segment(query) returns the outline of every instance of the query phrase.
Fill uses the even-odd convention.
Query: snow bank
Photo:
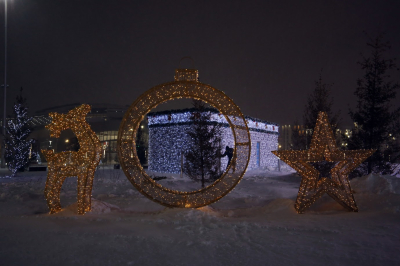
[[[112,211],[117,211],[121,209],[118,206],[105,202],[94,199],[92,199],[91,204],[91,209],[90,213],[93,214],[104,214],[109,213]],[[77,203],[73,203],[64,209],[60,212],[60,215],[65,216],[73,215],[77,215]]]
[[[371,175],[350,180],[360,212],[349,212],[326,194],[303,214],[297,214],[294,205],[301,180],[299,175],[288,172],[268,171],[261,169],[248,171],[233,191],[217,202],[208,206],[196,209],[167,208],[151,201],[136,190],[123,174],[122,170],[102,169],[96,173],[92,194],[92,211],[82,216],[76,214],[77,178],[67,178],[63,185],[61,193],[62,212],[50,216],[43,193],[47,173],[23,173],[14,179],[0,179],[0,259],[2,265],[199,265],[388,265],[400,265],[400,241],[400,192],[399,178],[387,176]],[[160,181],[175,186],[189,186],[190,182],[177,178],[170,177]]]
[[[369,174],[369,175],[357,178],[351,180],[352,189],[357,193],[364,194],[375,194],[379,195],[396,194],[400,194],[400,179],[390,176],[383,176],[376,174]]]

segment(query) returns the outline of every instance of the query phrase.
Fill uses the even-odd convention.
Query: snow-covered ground
[[[400,265],[400,178],[387,176],[371,175],[351,180],[359,213],[348,212],[327,195],[322,198],[304,214],[297,214],[293,207],[301,178],[294,173],[259,170],[248,171],[243,179],[232,192],[216,203],[199,209],[166,208],[151,201],[137,191],[129,182],[121,170],[100,168],[96,173],[93,191],[92,211],[83,216],[76,215],[76,178],[67,178],[61,193],[62,212],[49,216],[43,193],[47,173],[30,172],[22,173],[12,179],[0,178],[0,265]],[[172,187],[191,186],[190,181],[170,177],[159,182]]]

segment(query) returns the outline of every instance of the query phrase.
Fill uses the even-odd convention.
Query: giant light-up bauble
[[[198,81],[198,71],[191,69],[177,69],[175,76],[175,81],[158,85],[152,88],[139,97],[130,107],[126,113],[121,123],[118,136],[118,150],[122,168],[129,181],[143,194],[154,201],[166,206],[173,207],[188,207],[192,208],[204,206],[212,203],[220,199],[230,192],[240,181],[246,170],[249,162],[251,145],[249,130],[244,117],[238,106],[227,96],[221,91]],[[217,109],[224,115],[232,130],[235,144],[234,155],[236,162],[236,166],[234,170],[229,167],[217,181],[201,190],[186,192],[168,189],[159,184],[146,174],[139,161],[136,150],[136,133],[141,122],[145,117],[147,113],[160,104],[167,101],[182,98],[190,98],[204,101]]]

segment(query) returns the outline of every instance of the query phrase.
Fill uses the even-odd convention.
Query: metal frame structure
[[[247,168],[250,158],[251,146],[250,133],[244,116],[237,105],[223,92],[198,81],[198,71],[193,69],[176,69],[175,81],[158,85],[152,88],[139,97],[130,107],[126,113],[121,123],[118,136],[118,149],[121,166],[125,174],[131,183],[143,194],[150,199],[163,205],[170,207],[178,207],[195,208],[204,206],[217,201],[227,194],[239,183]],[[231,164],[218,180],[201,190],[187,192],[179,191],[166,188],[156,182],[146,174],[139,161],[136,150],[136,133],[141,122],[149,112],[160,104],[168,101],[182,98],[189,98],[201,100],[216,108],[224,115],[232,130],[235,142],[234,155]]]

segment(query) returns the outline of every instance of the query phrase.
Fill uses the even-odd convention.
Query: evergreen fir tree
[[[28,116],[28,108],[26,102],[26,98],[22,98],[22,87],[20,93],[16,98],[13,109],[13,117],[9,120],[6,128],[7,132],[6,142],[6,151],[5,158],[8,165],[9,170],[12,172],[12,176],[15,176],[17,171],[23,171],[29,164],[30,160],[30,156],[35,156],[35,154],[30,154],[31,146],[33,143],[33,139],[27,139],[32,130],[31,126],[29,124],[32,118]]]
[[[332,86],[332,84],[328,84],[324,83],[322,79],[322,75],[320,73],[319,79],[315,81],[315,88],[308,96],[307,102],[304,109],[303,116],[303,123],[302,125],[296,122],[295,127],[293,127],[292,137],[293,149],[298,150],[302,149],[306,149],[310,146],[312,135],[317,119],[319,112],[323,111],[327,113],[333,132],[336,133],[338,128],[339,119],[340,113],[338,112],[334,113],[332,109],[333,103],[333,99],[330,94]]]
[[[389,42],[383,42],[383,34],[379,34],[375,39],[371,39],[366,45],[371,48],[371,53],[368,58],[363,56],[362,60],[359,64],[364,72],[363,78],[358,79],[355,94],[358,99],[356,110],[350,110],[349,113],[355,125],[352,131],[352,135],[349,141],[349,148],[354,149],[378,149],[371,157],[370,156],[359,170],[359,174],[365,174],[373,172],[386,174],[391,173],[391,163],[399,157],[399,146],[398,141],[400,129],[400,107],[392,111],[391,101],[396,98],[396,93],[399,88],[399,84],[390,80],[389,72],[396,69],[394,59],[384,57],[384,53],[390,48]]]
[[[219,158],[220,160],[221,126],[217,123],[210,123],[212,112],[205,107],[205,103],[199,100],[193,100],[194,110],[191,115],[191,126],[188,128],[187,133],[190,140],[189,142],[189,146],[185,155],[184,172],[187,175],[193,180],[201,182],[203,188],[205,183],[206,182],[212,182],[219,178],[220,171]]]

